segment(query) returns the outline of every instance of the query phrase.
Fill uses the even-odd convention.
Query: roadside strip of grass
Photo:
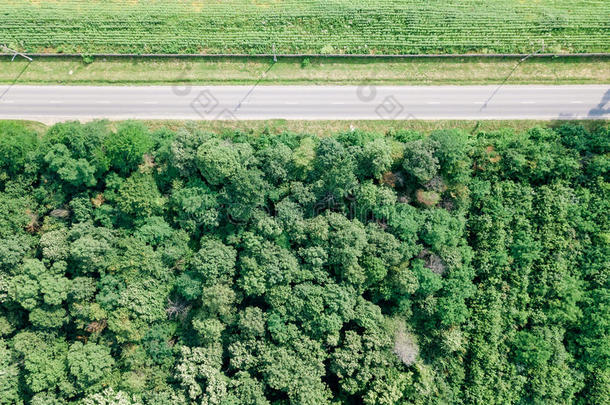
[[[315,121],[301,120],[205,121],[159,120],[142,120],[144,124],[152,130],[167,128],[174,131],[184,127],[194,130],[200,130],[219,134],[238,131],[254,136],[264,133],[271,134],[279,134],[287,132],[302,133],[324,136],[357,129],[363,131],[387,134],[395,131],[408,129],[426,133],[436,130],[445,129],[460,129],[472,134],[480,132],[488,132],[503,129],[511,129],[517,132],[523,132],[535,127],[556,127],[569,124],[581,125],[590,130],[600,127],[608,127],[610,121],[604,120],[541,121],[537,120],[483,120],[479,121],[471,120],[440,120],[436,121],[424,120],[393,121],[389,120],[335,120]],[[41,134],[46,131],[47,125],[34,121],[16,121]],[[111,127],[116,128],[122,121],[110,121]]]
[[[264,133],[275,134],[280,134],[284,132],[305,133],[323,136],[346,131],[357,130],[387,134],[395,131],[408,129],[426,133],[436,130],[445,129],[460,129],[472,134],[508,128],[518,132],[526,131],[534,127],[556,127],[568,124],[582,125],[586,128],[590,129],[609,125],[609,120],[540,121],[536,120],[471,120],[467,121],[459,120],[406,120],[401,121],[391,120],[332,120],[320,121],[298,120],[240,121],[191,121],[145,120],[145,125],[152,129],[168,128],[175,130],[185,126],[216,133],[221,133],[227,131],[239,131],[252,135]]]
[[[65,85],[164,85],[181,84],[204,85],[228,85],[251,84],[257,82],[262,85],[342,85],[366,83],[384,85],[477,85],[506,83],[511,84],[601,84],[610,83],[610,57],[581,57],[529,58],[521,63],[518,58],[463,57],[457,58],[371,58],[280,58],[275,64],[271,58],[249,57],[164,58],[98,58],[87,64],[82,57],[37,58],[31,63],[19,56],[12,62],[10,57],[0,57],[0,84]]]

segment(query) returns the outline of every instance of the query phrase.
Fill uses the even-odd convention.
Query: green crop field
[[[172,0],[60,0],[56,1],[14,0],[0,0],[0,42],[22,51],[35,52],[92,53],[271,53],[275,44],[277,53],[378,54],[451,53],[526,53],[540,51],[553,53],[610,52],[610,1],[556,0],[517,1],[511,0],[333,0],[322,1],[298,0],[275,1],[217,0],[194,1]]]

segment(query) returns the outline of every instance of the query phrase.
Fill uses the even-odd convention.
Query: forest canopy
[[[41,135],[18,123],[0,122],[0,404],[169,404],[407,404],[610,403],[609,183],[610,129],[605,122],[588,129],[575,125],[469,134],[459,130],[440,130],[425,134],[408,129],[380,134],[355,130],[322,137],[290,133],[204,132],[189,124],[178,130],[150,129],[137,122],[58,123]]]

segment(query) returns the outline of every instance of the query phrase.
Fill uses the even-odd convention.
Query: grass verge
[[[335,85],[368,83],[394,85],[470,85],[498,84],[506,80],[506,84],[591,84],[610,83],[610,58],[596,57],[529,58],[523,64],[514,58],[439,58],[375,59],[357,58],[353,59],[337,58],[282,58],[275,63],[269,58],[232,58],[220,57],[193,59],[167,58],[114,58],[98,59],[88,64],[80,57],[52,58],[38,58],[29,64],[24,58],[12,60],[8,57],[0,57],[0,84],[83,85],[167,85],[185,83],[196,85],[249,84],[256,82],[263,85],[297,84],[302,85]]]
[[[534,127],[547,127],[551,128],[569,124],[581,125],[590,130],[608,125],[610,121],[606,120],[541,121],[537,120],[483,120],[479,121],[449,120],[430,121],[418,120],[403,121],[363,120],[343,121],[339,120],[317,121],[294,120],[240,121],[192,121],[170,120],[146,120],[141,121],[152,130],[167,128],[174,131],[185,126],[190,128],[217,133],[240,131],[255,136],[262,133],[279,134],[286,132],[307,133],[322,136],[354,129],[370,132],[387,133],[394,131],[409,129],[425,133],[442,129],[460,129],[472,134],[479,132],[488,132],[503,129],[511,129],[517,132],[526,131]],[[41,123],[33,121],[18,121],[41,134],[46,131],[47,126]],[[114,121],[113,124],[117,124],[122,121]]]

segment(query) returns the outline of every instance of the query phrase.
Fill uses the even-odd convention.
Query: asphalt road
[[[520,119],[610,119],[610,85],[589,85],[545,86],[534,85],[528,86],[267,86],[145,87],[25,86],[0,86],[0,119],[30,119],[49,123],[71,119],[88,120],[97,118],[120,119],[136,118],[141,119],[304,119],[308,120],[327,119]]]

